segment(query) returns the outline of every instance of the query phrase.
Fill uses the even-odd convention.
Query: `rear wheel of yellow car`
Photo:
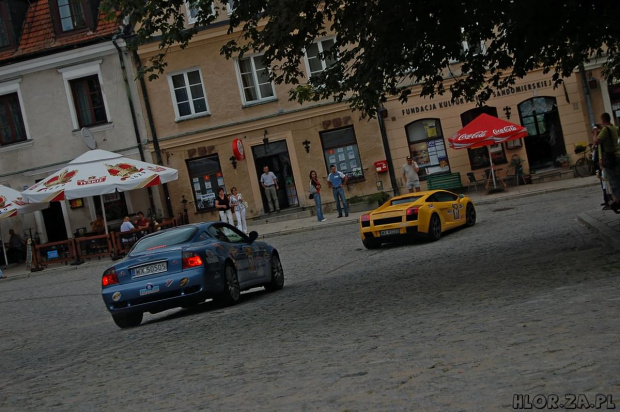
[[[362,241],[364,246],[368,249],[376,249],[380,247],[381,246],[381,242],[380,242],[375,239],[363,239]]]
[[[436,215],[438,214],[433,214],[431,217],[429,224],[429,228],[427,234],[429,240],[432,241],[436,241],[440,239],[441,235],[441,223],[440,218]]]
[[[466,208],[466,226],[473,226],[476,222],[476,211],[474,205],[471,203],[469,203]]]

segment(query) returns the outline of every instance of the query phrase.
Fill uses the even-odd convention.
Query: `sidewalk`
[[[594,176],[586,178],[576,178],[550,182],[509,187],[506,191],[487,195],[482,188],[467,195],[478,205],[485,204],[492,204],[504,199],[530,196],[575,188],[599,185],[599,180]],[[248,230],[259,232],[259,238],[267,238],[275,236],[320,229],[325,227],[350,224],[356,224],[363,212],[350,213],[348,217],[337,218],[337,213],[325,214],[326,222],[318,222],[316,216],[285,221],[275,221],[258,224],[250,223]],[[620,216],[612,211],[602,211],[597,202],[591,210],[583,211],[578,215],[578,219],[600,234],[616,250],[620,250]],[[51,267],[39,272],[29,273],[24,264],[3,269],[5,278],[0,279],[0,283],[13,279],[50,273],[61,270],[75,270],[81,266],[61,265]],[[108,258],[85,263],[85,265],[105,267],[113,263]]]

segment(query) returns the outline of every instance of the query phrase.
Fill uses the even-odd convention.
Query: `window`
[[[9,47],[12,43],[12,39],[11,32],[9,28],[11,27],[6,8],[6,2],[1,2],[0,5],[0,48]]]
[[[364,181],[363,169],[355,134],[353,127],[323,132],[320,134],[328,173],[330,173],[330,165],[335,165],[337,170],[345,174],[348,178],[348,182]]]
[[[442,128],[439,119],[423,119],[413,122],[406,126],[406,131],[410,154],[414,158],[420,169],[418,173],[419,177],[423,178],[428,175],[450,171]]]
[[[27,136],[19,99],[17,91],[16,92],[0,96],[0,146],[8,145],[28,140]]]
[[[222,187],[227,192],[222,174],[218,155],[216,154],[200,158],[187,160],[188,174],[191,180],[195,204],[198,212],[213,210],[218,187]]]
[[[262,55],[259,55],[237,60],[237,66],[241,89],[242,89],[242,96],[244,103],[249,103],[265,101],[274,99],[275,95],[272,83],[269,77],[269,70],[265,64]]]
[[[104,208],[108,225],[112,221],[120,222],[129,214],[124,192],[117,192],[103,195]],[[96,215],[103,215],[101,209],[101,200],[100,196],[94,196],[93,201]]]
[[[197,22],[200,9],[197,4],[193,3],[195,2],[186,1],[185,4],[188,24],[194,24]],[[211,7],[211,15],[216,15],[214,5],[212,2]]]
[[[475,55],[484,53],[484,42],[480,41],[481,42],[471,42],[467,40],[467,37],[464,31],[464,28],[461,28],[462,37],[463,39],[461,43],[461,51],[462,49],[461,55],[463,55],[467,53],[471,50],[474,56]],[[459,61],[461,56],[458,57],[450,59],[450,63],[455,63]]]
[[[226,7],[227,9],[227,14],[230,15],[232,14],[235,8],[234,5],[234,0],[228,0],[227,3]]]
[[[58,9],[57,9],[60,27],[63,32],[66,32],[87,27],[87,15],[86,15],[88,7],[86,2],[81,0],[57,0]]]
[[[170,75],[169,80],[175,111],[176,118],[181,119],[196,116],[202,114],[208,114],[208,106],[202,82],[201,72],[198,69],[186,72]]]
[[[98,124],[107,123],[107,118],[105,106],[100,84],[97,74],[86,77],[72,80],[70,82],[79,127],[93,126]]]
[[[336,61],[332,56],[325,59],[323,53],[327,52],[335,45],[335,38],[331,38],[315,42],[306,50],[306,57],[308,76],[309,78],[323,71],[332,66]]]

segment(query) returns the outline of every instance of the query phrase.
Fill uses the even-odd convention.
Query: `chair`
[[[479,183],[484,184],[486,181],[486,177],[484,178],[477,179],[474,173],[470,172],[466,174],[468,179],[468,192],[470,192],[472,184],[477,192],[477,186]]]
[[[509,180],[514,179],[516,187],[517,185],[518,187],[520,178],[524,185],[526,182],[523,171],[522,160],[518,155],[514,154],[511,159],[511,161],[507,169],[505,180],[507,184]]]

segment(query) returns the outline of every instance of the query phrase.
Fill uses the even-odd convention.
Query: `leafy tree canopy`
[[[220,50],[228,58],[246,53],[263,53],[266,64],[270,67],[273,82],[291,84],[290,98],[301,102],[328,99],[347,101],[351,107],[371,116],[392,95],[404,102],[411,92],[410,84],[418,84],[424,97],[442,94],[449,88],[453,98],[463,98],[483,104],[495,89],[509,86],[533,69],[541,68],[559,83],[577,68],[594,59],[606,61],[605,72],[608,77],[620,78],[620,2],[605,0],[478,0],[474,1],[438,0],[232,0],[233,11],[229,21],[230,40]],[[191,5],[199,10],[196,23],[188,28],[186,24],[184,0],[103,0],[102,8],[135,28],[138,42],[159,42],[160,53],[150,60],[142,72],[152,78],[166,69],[166,51],[175,44],[185,47],[194,35],[215,21],[212,9],[226,14],[226,2],[218,0],[194,0]],[[321,53],[320,57],[334,63],[319,75],[307,79],[303,63],[304,51],[320,37],[336,35],[334,47]],[[479,44],[485,45],[481,54]]]

